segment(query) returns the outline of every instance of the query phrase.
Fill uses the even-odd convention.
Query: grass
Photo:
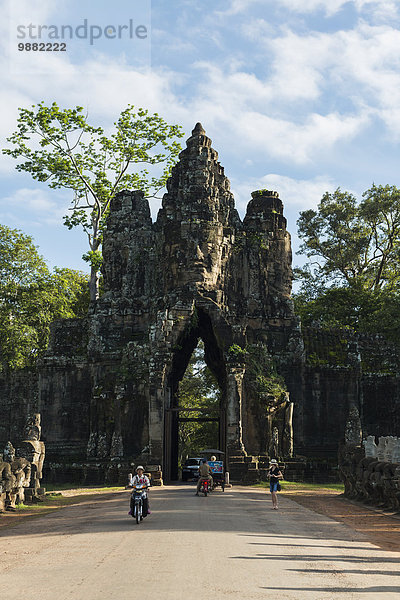
[[[344,493],[344,485],[341,483],[316,483],[296,482],[283,480],[281,483],[282,491],[294,492],[302,492],[322,490],[327,490],[336,491],[339,493]],[[269,488],[269,481],[263,481],[254,485],[256,487],[265,488]]]
[[[53,509],[62,506],[71,504],[75,501],[73,497],[65,497],[61,495],[46,495],[45,501],[35,504],[21,504],[17,505],[16,509],[15,514],[26,511],[41,512],[49,508]]]
[[[122,486],[94,486],[82,485],[74,483],[60,483],[56,484],[50,483],[43,483],[43,488],[45,486],[46,492],[50,492],[66,490],[71,490],[79,492],[83,490],[92,493],[97,493],[103,491],[119,491],[125,488]]]
[[[80,487],[78,484],[68,483],[61,483],[57,484],[49,483],[43,483],[43,487],[45,487],[46,491],[49,492],[61,490],[67,490],[74,489]]]

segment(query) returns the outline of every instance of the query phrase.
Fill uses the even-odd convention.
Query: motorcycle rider
[[[144,473],[144,467],[140,464],[136,469],[136,475],[132,477],[130,483],[130,487],[134,488],[138,485],[143,485],[146,489],[150,487],[150,481],[148,477]],[[149,514],[151,514],[149,507],[149,503],[147,491],[145,491],[143,497],[143,517],[145,517]],[[130,514],[133,515],[134,513],[134,504],[133,497],[131,497],[130,506]]]
[[[211,489],[213,482],[213,480],[211,474],[212,473],[211,468],[208,463],[206,459],[203,459],[201,464],[199,468],[199,474],[200,474],[197,485],[197,490],[195,495],[199,496],[200,487],[201,489],[202,482],[208,480],[209,482],[210,489]]]

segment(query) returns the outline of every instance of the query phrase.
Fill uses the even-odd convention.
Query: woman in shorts
[[[272,498],[273,509],[278,509],[277,493],[278,489],[279,479],[284,478],[280,470],[276,459],[271,459],[268,473],[268,477],[270,481],[270,490]]]

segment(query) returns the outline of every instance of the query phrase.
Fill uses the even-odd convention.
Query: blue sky
[[[359,195],[373,183],[399,185],[400,97],[400,3],[394,0],[201,0],[128,0],[103,1],[75,0],[1,0],[1,98],[0,129],[1,145],[15,127],[18,107],[55,100],[61,107],[81,105],[88,109],[91,121],[108,128],[129,103],[159,112],[167,121],[181,123],[188,137],[196,121],[201,121],[211,139],[232,185],[238,210],[243,215],[252,190],[263,187],[278,191],[284,203],[288,226],[296,250],[296,221],[299,211],[316,206],[323,193],[341,187]],[[50,265],[87,269],[80,256],[87,250],[85,236],[80,230],[68,231],[61,223],[70,201],[69,193],[50,189],[15,171],[14,160],[1,156],[0,223],[20,229],[32,236]],[[101,38],[90,45],[88,40],[67,40],[67,53],[17,53],[16,25],[33,23],[45,25],[82,24],[86,18],[89,26],[124,25],[131,20],[148,28],[147,40]],[[153,219],[159,204],[152,201]]]

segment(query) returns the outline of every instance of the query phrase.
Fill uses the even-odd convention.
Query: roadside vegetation
[[[344,328],[359,333],[382,335],[398,345],[400,329],[400,189],[395,186],[374,185],[365,192],[360,200],[350,193],[339,188],[332,193],[325,193],[315,211],[311,209],[301,212],[298,221],[298,235],[302,243],[298,254],[308,259],[304,265],[293,270],[300,287],[294,295],[295,308],[304,326],[316,326],[327,329]]]
[[[88,276],[80,271],[64,268],[56,268],[51,272],[47,266],[45,259],[41,256],[31,237],[16,229],[12,229],[0,224],[0,372],[6,372],[26,367],[34,367],[47,348],[50,332],[50,324],[57,319],[80,318],[86,316],[89,304]]]
[[[344,493],[344,485],[341,483],[316,483],[296,482],[283,480],[281,483],[282,492],[287,493],[300,493],[324,490],[336,491],[339,493]],[[267,488],[269,491],[269,481],[263,481],[254,485],[255,487],[262,488]]]

